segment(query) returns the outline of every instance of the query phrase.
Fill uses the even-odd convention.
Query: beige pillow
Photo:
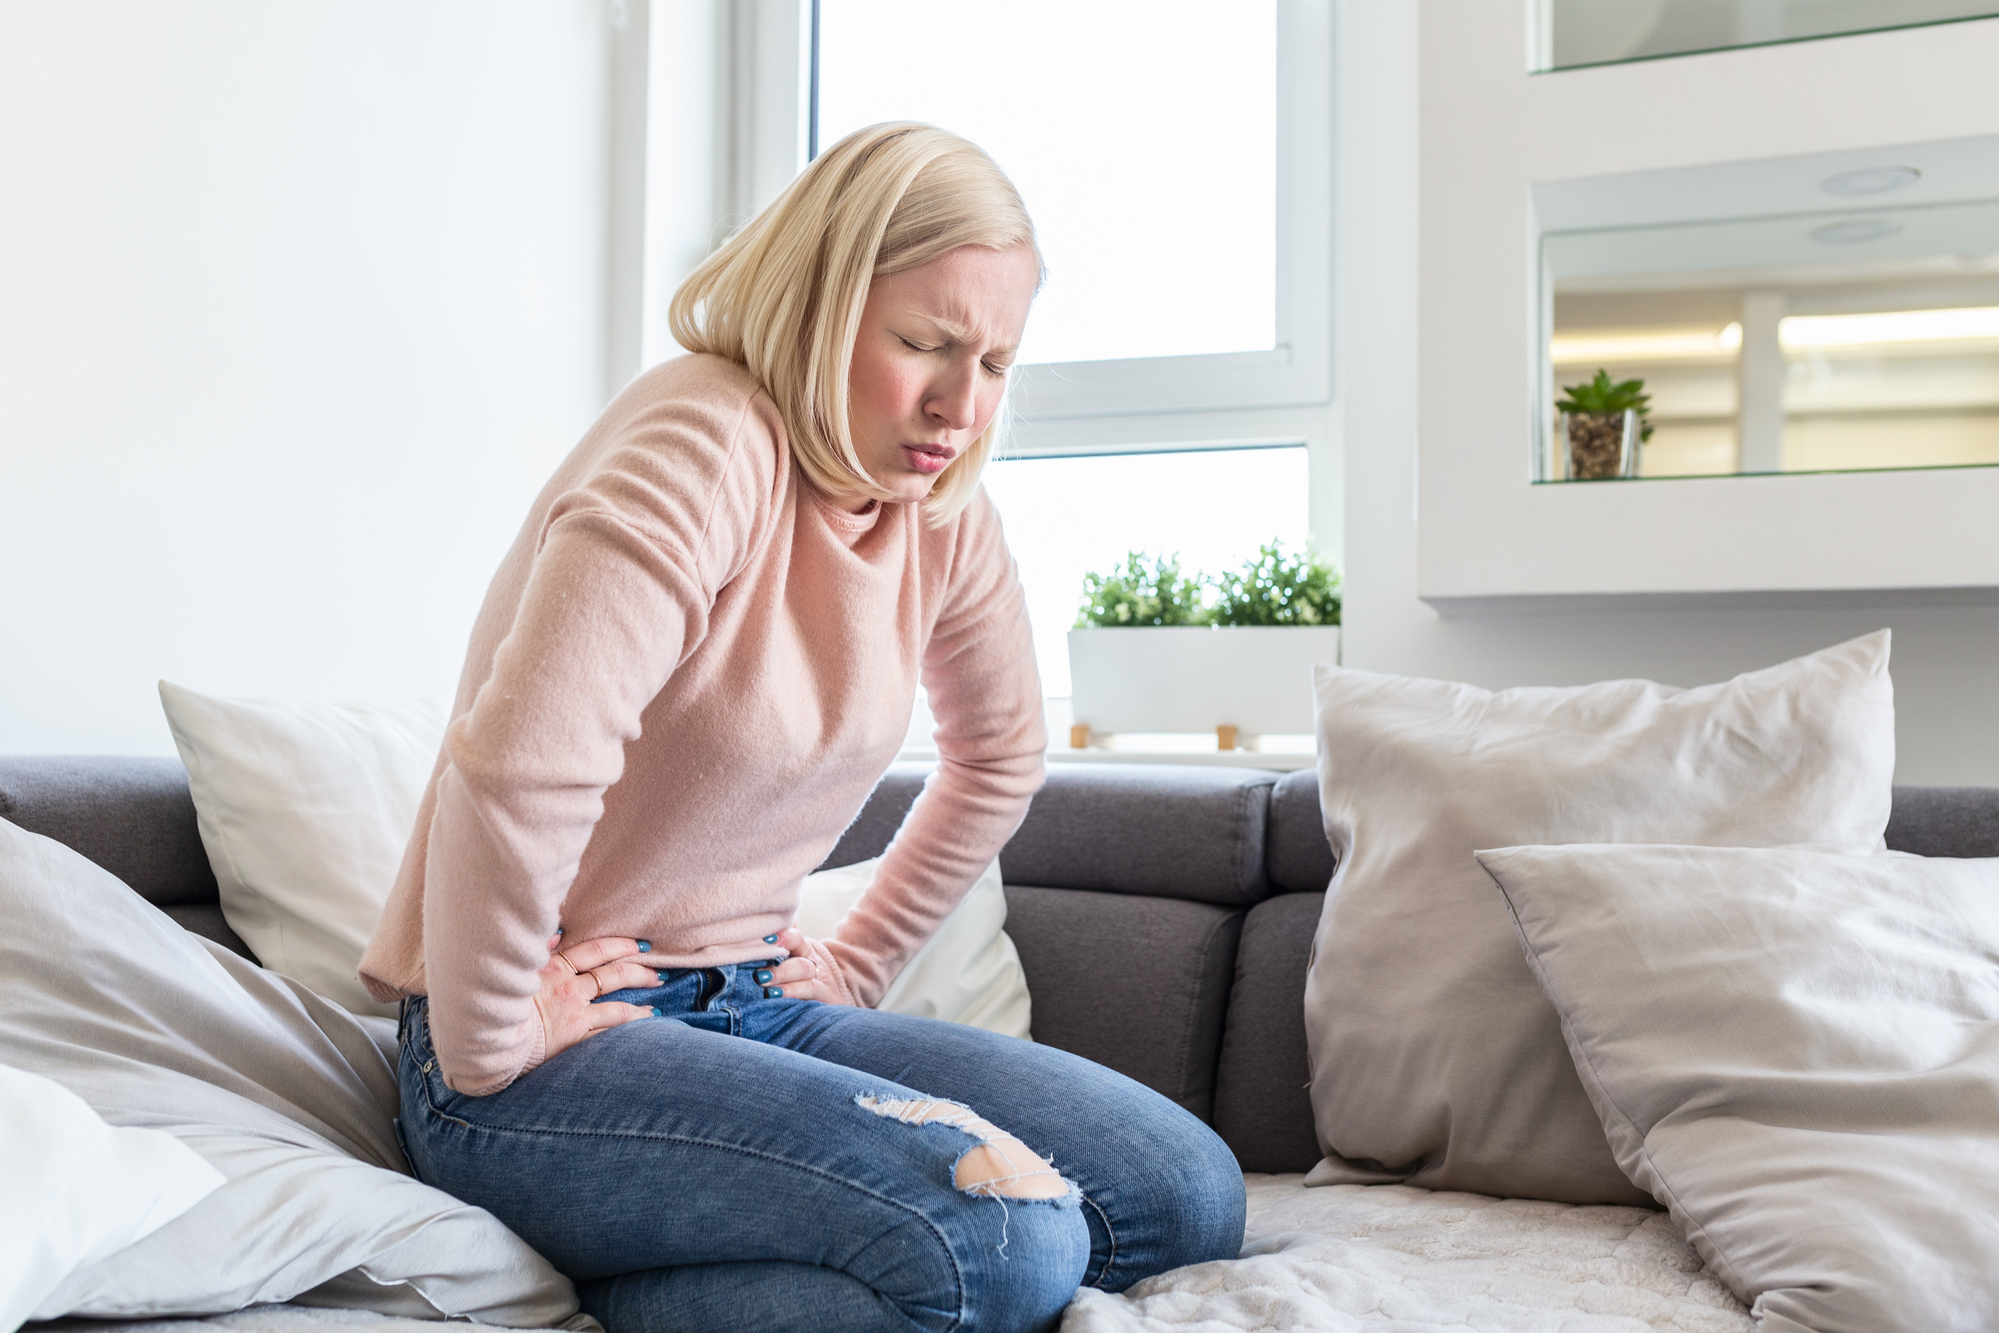
[[[1472,854],[1475,848],[1531,843],[1662,842],[1728,846],[1815,844],[1862,851],[1882,848],[1895,765],[1888,633],[1884,631],[1721,684],[1686,690],[1640,681],[1491,692],[1473,686],[1318,667],[1319,780],[1326,832],[1340,860],[1314,944],[1305,997],[1314,1114],[1324,1159],[1311,1183],[1402,1181],[1424,1187],[1584,1203],[1645,1201],[1618,1169],[1568,1056],[1555,1015],[1528,970],[1504,908]]]
[[[1765,1333],[1817,1330],[1989,1330],[1999,1326],[1999,863],[1784,849],[1724,849],[1660,846],[1517,847],[1479,855],[1499,885],[1624,1171],[1660,1199],[1714,1271],[1751,1305]]]

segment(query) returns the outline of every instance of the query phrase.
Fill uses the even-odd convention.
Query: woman
[[[1016,828],[1043,773],[1041,703],[1023,597],[978,472],[993,448],[1008,370],[1042,272],[1031,224],[1009,181],[976,147],[937,129],[903,123],[862,130],[833,148],[686,282],[670,312],[686,355],[642,375],[611,405],[543,491],[481,608],[447,738],[363,977],[379,997],[404,996],[401,1132],[420,1177],[495,1213],[577,1281],[586,1308],[616,1333],[677,1329],[1047,1328],[1082,1282],[1113,1290],[1168,1267],[1236,1255],[1245,1219],[1241,1179],[1225,1146],[1191,1115],[1130,1080],[1045,1046],[869,1008]],[[940,763],[860,902],[827,941],[792,928],[800,880],[826,856],[901,744],[920,676],[937,717]]]

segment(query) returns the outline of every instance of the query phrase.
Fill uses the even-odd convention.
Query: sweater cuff
[[[535,1000],[531,1047],[523,1063],[502,1077],[479,1087],[461,1087],[447,1071],[445,1078],[446,1085],[454,1091],[468,1096],[481,1097],[497,1093],[507,1088],[521,1076],[545,1062],[547,1055],[547,1030],[538,996]]]

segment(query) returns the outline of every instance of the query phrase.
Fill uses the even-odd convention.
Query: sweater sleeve
[[[938,726],[936,736],[940,760],[884,857],[867,892],[820,947],[838,963],[842,982],[859,1004],[874,1006],[915,951],[929,939],[1016,830],[1044,776],[1046,737],[1040,686],[1023,592],[994,507],[982,489],[962,516],[944,603],[925,650],[921,673]]]
[[[609,427],[621,435],[583,484],[558,498],[545,519],[515,616],[470,707],[447,728],[425,870],[423,937],[433,1039],[448,1085],[478,1096],[499,1090],[543,1058],[544,1030],[534,1002],[562,904],[645,709],[683,658],[703,638],[716,592],[734,573],[772,509],[776,446],[748,408],[731,415],[671,402]]]

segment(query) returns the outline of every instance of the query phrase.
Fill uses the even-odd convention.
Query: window
[[[1017,0],[1001,24],[984,5],[940,6],[929,0],[820,0],[818,145],[877,122],[907,118],[941,125],[979,143],[1011,174],[1035,218],[1049,272],[1022,350],[1023,363],[1074,362],[1270,350],[1275,347],[1276,6],[1273,0],[1245,0],[1220,10],[1208,0],[1157,0],[1137,23],[1129,6],[1057,0]],[[959,61],[935,59],[938,50],[978,53],[971,79]]]
[[[822,145],[864,125],[890,119],[920,119],[954,129],[986,147],[1019,185],[1041,228],[1050,275],[1029,330],[1014,406],[1030,419],[1324,402],[1329,395],[1330,7],[1326,0],[1159,1],[1139,8],[1113,0],[1020,0],[1004,9],[903,0],[818,0],[810,87],[817,100],[807,118]]]

